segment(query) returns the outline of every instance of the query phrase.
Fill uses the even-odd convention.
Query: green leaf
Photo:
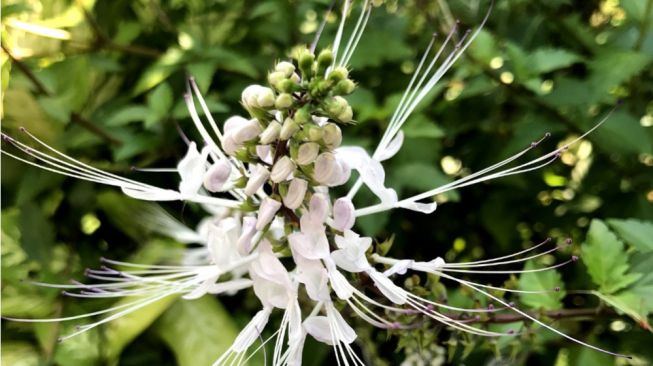
[[[128,314],[124,315],[109,323],[103,336],[106,340],[104,345],[107,359],[112,363],[117,361],[123,349],[134,339],[146,329],[165,311],[171,306],[178,297],[174,295],[172,295],[149,304],[148,305]],[[131,297],[126,297],[112,305],[118,306],[140,300],[139,298]]]
[[[602,221],[596,219],[592,221],[585,243],[581,246],[582,258],[595,284],[599,285],[600,292],[604,294],[611,294],[633,283],[642,276],[639,274],[627,273],[629,269],[628,256],[625,251],[624,245],[608,228]]]
[[[539,48],[528,56],[528,63],[532,69],[538,73],[545,73],[562,68],[567,67],[581,60],[577,54],[564,49],[544,48]]]
[[[526,305],[532,308],[557,309],[562,307],[561,300],[565,297],[564,284],[560,274],[554,270],[549,270],[545,271],[524,273],[519,277],[519,289],[523,291],[549,291],[541,294],[521,294],[520,299]],[[534,261],[530,260],[525,265],[524,270],[533,270],[539,268]],[[560,291],[554,291],[557,287]]]
[[[20,206],[19,226],[21,231],[21,245],[29,257],[29,258],[37,261],[46,266],[49,254],[54,243],[54,227],[47,219],[39,207],[33,201]]]
[[[237,327],[232,320],[229,314],[217,300],[209,296],[205,296],[199,299],[190,301],[180,299],[171,306],[155,324],[155,331],[171,349],[175,355],[178,366],[210,365],[229,348],[239,332]],[[260,364],[253,361],[252,364]]]
[[[434,166],[423,162],[415,162],[417,163],[403,164],[389,171],[392,175],[390,179],[392,183],[389,185],[398,190],[401,190],[405,188],[421,192],[433,189],[439,186],[449,183],[450,179]]]
[[[648,314],[653,311],[653,302],[651,302],[650,298],[645,298],[636,293],[626,290],[614,295],[608,295],[595,291],[591,292],[614,308],[618,313],[627,315],[637,321],[640,326],[650,331],[652,330],[648,320]]]
[[[147,104],[151,111],[160,119],[166,117],[168,113],[172,106],[173,100],[173,94],[172,90],[168,84],[164,82],[159,85],[152,91],[147,95]]]
[[[9,341],[3,341],[1,345],[2,361],[2,366],[39,366],[39,355],[38,351],[34,346],[27,342]]]
[[[653,251],[653,223],[646,221],[642,221],[632,218],[630,219],[608,219],[607,222],[617,233],[622,239],[642,252],[648,252]]]
[[[141,105],[129,105],[119,109],[112,114],[106,119],[105,124],[106,126],[111,127],[122,126],[134,122],[139,122],[143,121],[147,118],[150,113],[150,109],[145,106]]]
[[[135,96],[140,94],[158,85],[170,76],[178,67],[184,56],[183,52],[179,49],[174,47],[169,49],[162,57],[149,67],[142,73],[133,90],[132,95]]]
[[[445,136],[445,132],[433,122],[429,118],[422,114],[415,114],[410,117],[402,128],[406,137],[419,138],[440,138]]]

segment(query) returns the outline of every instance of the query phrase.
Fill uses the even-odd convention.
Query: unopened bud
[[[287,78],[285,74],[285,73],[279,71],[275,71],[268,74],[268,78],[267,79],[269,84],[273,87],[278,90],[279,89],[277,85],[282,81],[286,79]]]
[[[287,179],[294,171],[296,167],[292,160],[288,156],[284,156],[276,162],[273,167],[270,176],[270,178],[273,182],[278,183],[283,181]]]
[[[275,71],[283,73],[286,78],[290,77],[294,72],[295,71],[295,67],[292,63],[285,61],[280,61],[275,67]]]
[[[256,148],[256,154],[259,158],[262,161],[269,164],[272,164],[273,160],[272,149],[270,145],[257,145]]]
[[[309,79],[312,75],[312,70],[313,64],[315,57],[311,52],[307,50],[303,50],[298,57],[298,62],[299,68],[305,80]]]
[[[293,104],[293,99],[290,93],[282,93],[277,96],[277,97],[275,101],[275,108],[282,110],[282,109],[286,109],[290,108]]]
[[[260,89],[257,98],[258,107],[267,108],[274,106],[275,100],[275,96],[273,91],[269,88],[262,88],[264,89]]]
[[[356,85],[352,80],[348,79],[345,79],[340,81],[334,86],[333,91],[336,95],[348,95],[352,93],[355,89]]]
[[[260,135],[260,142],[263,144],[269,144],[277,140],[279,136],[281,129],[281,124],[273,120]]]
[[[311,121],[311,116],[310,111],[306,108],[302,108],[298,110],[297,110],[294,116],[294,120],[301,125],[302,125],[310,121]]]
[[[327,78],[329,81],[336,82],[336,83],[340,81],[344,80],[348,78],[348,72],[347,68],[341,66],[336,68],[332,71],[329,74]]]
[[[336,186],[344,184],[349,179],[351,172],[350,167],[345,163],[337,160],[333,153],[325,152],[318,156],[315,162],[313,176],[315,180],[324,185],[329,186]]]
[[[343,111],[337,115],[336,116],[336,117],[340,122],[347,123],[351,122],[353,118],[353,111],[351,107],[347,106],[344,111]]]
[[[338,231],[344,232],[351,229],[355,222],[355,209],[350,199],[346,197],[342,197],[335,201],[333,206],[334,226]]]
[[[326,112],[333,116],[337,116],[345,110],[349,103],[343,97],[339,96],[335,96],[327,99],[325,103],[325,108]]]
[[[230,177],[231,169],[231,165],[226,159],[222,159],[213,164],[207,171],[204,176],[203,184],[206,189],[211,192],[217,192],[221,191],[224,185]]]
[[[280,133],[280,139],[283,140],[287,140],[291,138],[299,129],[300,128],[298,124],[292,119],[290,118],[286,118],[282,126]]]
[[[269,197],[265,197],[262,201],[259,208],[256,224],[256,230],[260,231],[264,229],[273,219],[277,212],[281,208],[281,203]]]
[[[233,128],[228,135],[232,137],[237,144],[241,144],[247,141],[249,141],[257,137],[262,131],[262,129],[257,119],[252,119],[246,121],[239,125]]]
[[[304,131],[306,135],[310,141],[317,142],[322,140],[323,134],[322,128],[314,124],[305,124],[304,127]]]
[[[252,240],[254,235],[256,231],[256,225],[257,219],[251,216],[247,216],[243,218],[241,234],[236,243],[237,249],[240,255],[245,256],[251,251],[252,247]]]
[[[300,145],[298,151],[296,160],[297,164],[302,165],[307,165],[313,163],[317,157],[319,152],[319,144],[312,142],[307,142],[309,143],[304,143]]]
[[[283,198],[283,202],[285,206],[293,210],[298,208],[302,203],[307,190],[308,182],[305,180],[298,178],[294,178],[289,185],[288,190],[286,194]]]
[[[323,49],[318,56],[317,61],[317,75],[319,76],[323,76],[327,69],[332,64],[333,60],[333,52],[329,49]]]
[[[270,174],[267,168],[262,165],[258,164],[253,167],[249,179],[246,184],[244,192],[247,196],[251,196],[257,192],[264,184],[267,180]]]
[[[294,83],[297,84],[301,81],[300,76],[296,73],[292,73],[292,74],[289,79],[290,80]]]
[[[323,134],[322,135],[322,139],[325,144],[331,149],[339,147],[342,142],[342,133],[340,129],[336,124],[332,123],[327,123],[322,129]]]

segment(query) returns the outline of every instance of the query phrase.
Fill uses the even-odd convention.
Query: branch
[[[37,94],[48,96],[52,95],[45,86],[46,85],[42,84],[30,69],[20,61],[14,57],[10,51],[6,48],[4,43],[1,44],[2,49],[7,55],[11,60],[14,65],[28,78],[37,89]]]
[[[535,318],[539,316],[545,316],[552,319],[559,320],[557,319],[580,318],[585,317],[589,318],[608,317],[616,315],[615,311],[609,308],[603,307],[597,307],[593,308],[561,309],[557,310],[535,311],[525,312],[529,315]],[[525,316],[517,313],[512,313],[510,314],[495,314],[486,319],[477,319],[471,318],[466,320],[466,324],[502,324],[528,320]],[[462,320],[460,316],[452,315],[447,315],[453,319]]]

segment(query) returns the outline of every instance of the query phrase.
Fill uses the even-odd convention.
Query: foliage
[[[455,179],[510,156],[550,132],[552,136],[527,156],[546,152],[586,131],[622,101],[605,124],[562,154],[559,161],[540,170],[437,196],[438,210],[429,216],[403,211],[374,215],[356,222],[362,233],[375,237],[386,249],[410,259],[429,260],[441,255],[447,262],[464,262],[514,253],[550,236],[561,243],[568,237],[575,243],[526,265],[526,270],[552,265],[577,254],[583,264],[508,278],[498,275],[487,281],[519,290],[552,290],[545,295],[501,296],[515,301],[550,324],[557,310],[594,309],[601,316],[556,321],[565,332],[603,347],[635,356],[632,364],[653,362],[650,327],[653,306],[653,102],[653,0],[552,1],[498,0],[478,39],[419,107],[405,126],[406,141],[400,154],[385,163],[387,181],[402,197]],[[310,43],[330,1],[275,0],[253,1],[149,0],[135,1],[11,0],[2,3],[2,131],[19,138],[21,125],[48,143],[92,165],[157,184],[175,186],[177,176],[131,171],[131,167],[171,167],[186,149],[177,129],[190,133],[192,124],[183,102],[187,75],[195,77],[217,122],[241,111],[240,93],[245,85],[261,82],[276,60],[285,59],[295,45]],[[59,296],[56,291],[31,285],[27,280],[62,283],[83,277],[84,268],[98,266],[100,256],[122,259],[138,256],[150,263],[172,263],[182,245],[143,230],[138,221],[149,208],[121,199],[115,190],[60,177],[25,165],[2,155],[2,316],[38,318],[71,315],[100,309],[108,304],[84,303]],[[57,336],[74,330],[74,324],[38,326],[3,321],[3,365],[158,364],[205,364],[220,354],[258,305],[254,297],[243,294],[189,302],[173,299],[58,345]],[[476,28],[489,5],[485,0],[450,1],[390,1],[375,11],[350,66],[360,89],[348,98],[355,111],[356,124],[343,130],[346,142],[374,148],[434,31],[445,35],[459,18],[462,29]],[[615,364],[615,360],[569,344],[534,325],[520,322],[492,326],[525,330],[518,338],[476,339],[425,321],[413,332],[361,330],[357,349],[373,364],[398,364],[405,359],[421,360],[433,357],[456,364]],[[414,289],[461,306],[487,306],[468,291],[451,289],[444,279],[414,277],[404,279]],[[199,207],[171,204],[164,209],[193,227],[202,216]],[[310,364],[333,364],[323,345],[306,342],[305,361]],[[330,17],[322,40],[333,39],[336,17]],[[369,203],[369,192],[362,192],[358,199]]]

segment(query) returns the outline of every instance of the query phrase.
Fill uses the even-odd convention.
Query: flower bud
[[[323,49],[318,56],[317,61],[317,75],[319,76],[323,76],[327,69],[332,64],[333,60],[333,52],[329,49]]]
[[[237,116],[232,116],[227,119],[224,123],[224,134],[227,135],[231,133],[237,128],[243,124],[247,123],[248,120],[246,118],[239,116],[235,115]]]
[[[249,179],[246,184],[244,193],[248,196],[251,196],[257,192],[264,184],[267,180],[270,174],[267,168],[263,165],[257,164],[252,169]]]
[[[326,152],[319,155],[315,161],[314,171],[313,178],[320,183],[325,185],[331,180],[333,176],[338,170],[336,158],[331,152]]]
[[[217,192],[221,191],[224,185],[230,177],[231,169],[231,164],[226,159],[222,159],[213,164],[207,171],[204,176],[203,183],[204,187],[210,192]]]
[[[239,253],[242,256],[248,255],[252,248],[252,240],[255,233],[255,227],[257,219],[251,216],[247,216],[243,218],[241,234],[236,243],[236,246]]]
[[[348,71],[346,67],[340,67],[336,68],[330,72],[327,78],[329,81],[337,83],[338,82],[344,80],[348,78]]]
[[[334,86],[333,91],[336,95],[346,95],[350,94],[355,90],[356,86],[356,85],[352,80],[348,79],[345,79],[340,81]]]
[[[234,155],[240,146],[235,141],[232,136],[228,135],[225,135],[222,142],[222,147],[223,151],[229,155]]]
[[[295,71],[295,67],[292,63],[285,61],[280,61],[275,67],[275,71],[283,73],[283,75],[287,78],[291,76],[294,72]]]
[[[291,209],[297,209],[302,203],[304,199],[307,189],[308,183],[306,180],[298,178],[294,178],[291,182],[288,188],[288,192],[286,194],[283,198],[283,202],[285,206]]]
[[[339,147],[342,142],[342,133],[340,129],[336,124],[332,123],[327,123],[322,129],[323,134],[322,135],[322,139],[328,148],[333,149]]]
[[[257,102],[258,90],[263,87],[259,85],[248,85],[243,91],[241,95],[241,99],[244,105],[246,106],[257,107]]]
[[[304,127],[304,131],[306,135],[310,141],[317,142],[321,140],[323,136],[323,133],[322,128],[314,124],[305,124]]]
[[[305,80],[309,79],[312,75],[312,70],[313,64],[315,57],[311,52],[307,50],[303,50],[298,57],[298,65],[303,77]]]
[[[279,136],[281,129],[281,124],[273,120],[260,135],[260,144],[269,144],[277,140]]]
[[[270,145],[257,145],[256,148],[256,154],[259,158],[262,161],[269,164],[272,164],[273,160],[272,149]]]
[[[353,111],[351,107],[347,106],[344,111],[343,111],[337,115],[336,116],[336,117],[340,122],[347,123],[351,122],[353,118]]]
[[[282,109],[286,109],[290,108],[293,104],[293,99],[290,93],[282,93],[277,96],[277,97],[275,101],[275,108],[282,110]]]
[[[278,85],[279,83],[287,78],[285,74],[285,73],[277,71],[269,73],[267,79],[269,84],[273,87],[278,90]]]
[[[284,156],[276,162],[273,167],[270,176],[270,178],[273,182],[278,183],[287,179],[294,171],[296,167],[292,160],[288,156]]]
[[[287,140],[291,138],[299,129],[299,125],[292,119],[290,118],[286,118],[282,126],[280,133],[280,139],[283,140]]]
[[[229,136],[231,136],[237,144],[241,144],[247,141],[249,141],[257,137],[262,131],[262,129],[257,119],[252,119],[246,121],[230,130]]]
[[[306,108],[302,108],[298,110],[297,110],[294,116],[294,120],[301,125],[302,125],[310,121],[311,121],[311,115],[308,109]]]
[[[338,231],[344,232],[351,229],[355,222],[355,209],[350,199],[346,197],[343,197],[336,200],[333,206],[334,226]]]
[[[273,219],[277,212],[281,208],[281,203],[269,197],[265,197],[262,201],[259,208],[256,224],[256,230],[260,231],[264,229]]]
[[[301,144],[298,150],[297,157],[295,160],[299,165],[307,165],[313,163],[317,157],[319,152],[319,145],[313,142],[309,142]]]
[[[264,88],[259,90],[259,92],[257,96],[257,100],[258,106],[264,108],[268,108],[274,106],[275,98],[274,92],[269,88]]]
[[[335,96],[327,99],[325,103],[325,109],[327,113],[333,116],[337,116],[345,110],[348,105],[348,103],[343,97],[339,96]]]
[[[299,84],[301,80],[299,75],[296,73],[292,73],[292,74],[289,79],[290,80],[294,83],[297,84]]]

